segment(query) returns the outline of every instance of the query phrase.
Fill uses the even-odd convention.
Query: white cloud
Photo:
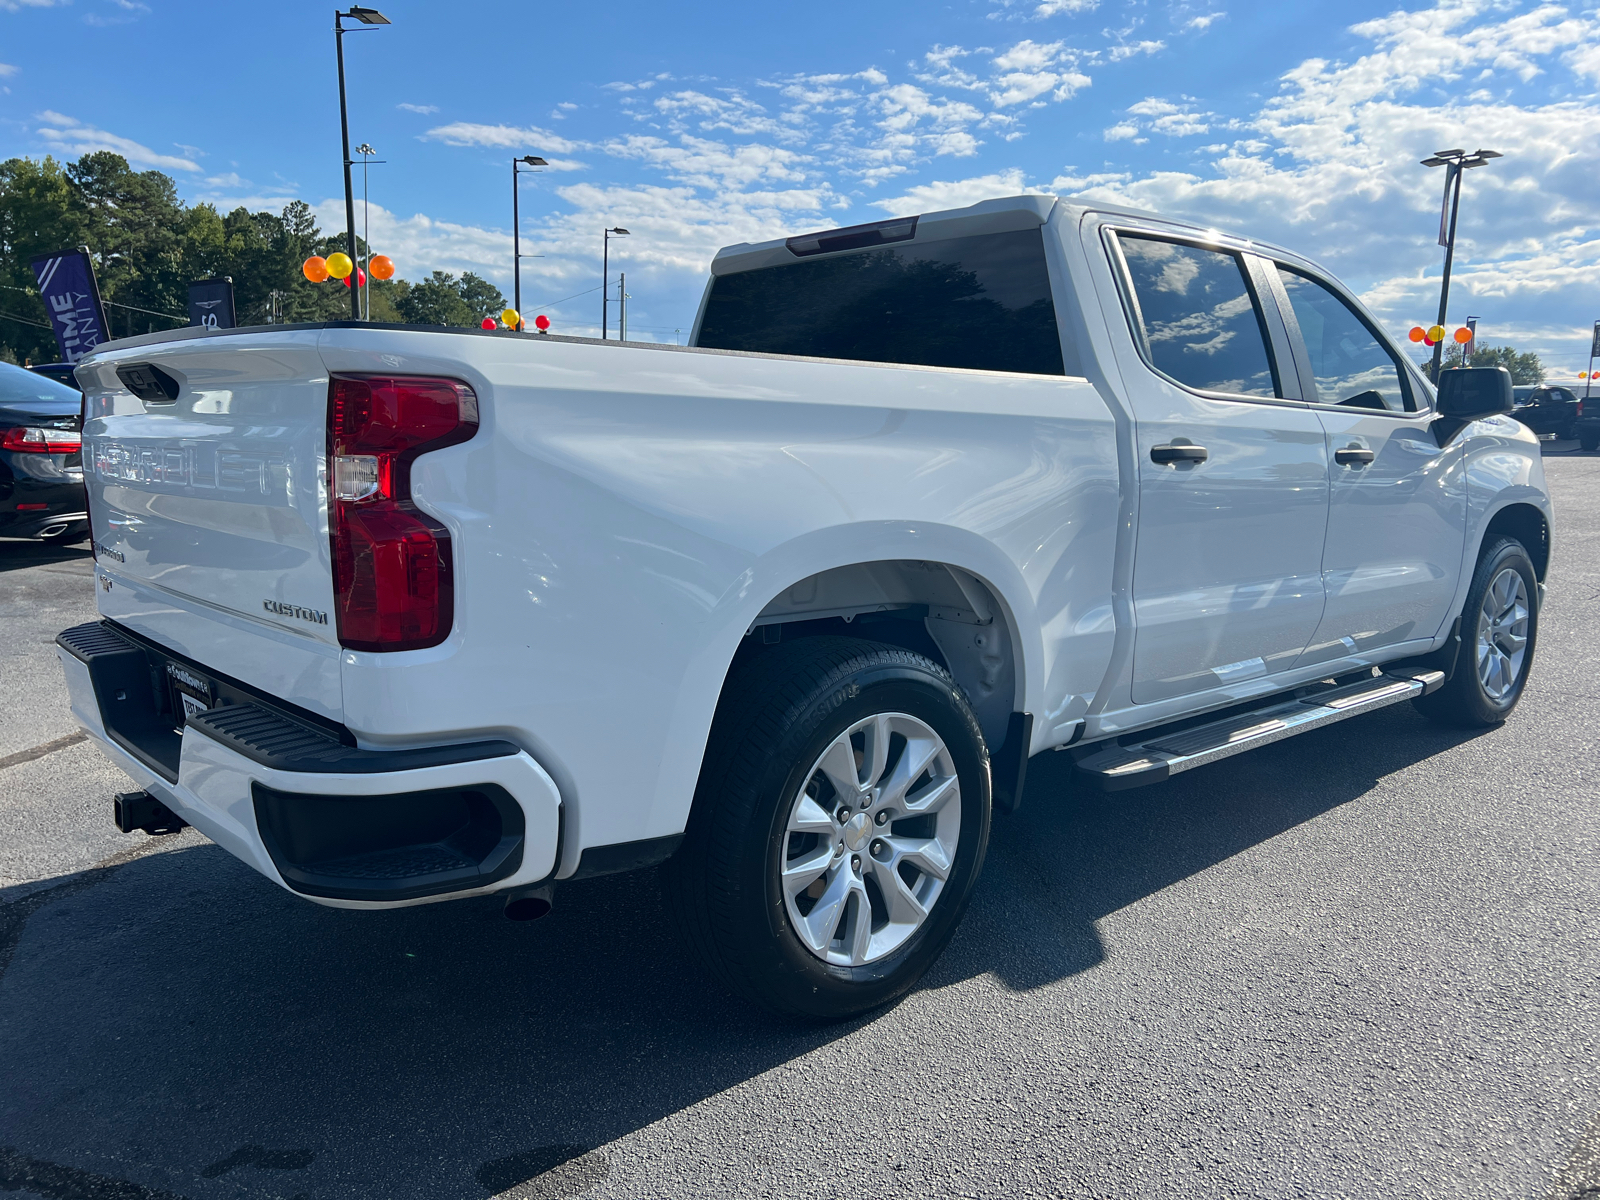
[[[908,188],[901,196],[873,202],[874,206],[896,216],[964,207],[988,199],[1025,194],[1047,194],[1049,190],[1028,185],[1020,168],[956,181],[937,181]]]
[[[1216,12],[1194,17],[1184,24],[1184,29],[1191,29],[1203,32],[1208,29],[1211,25],[1227,16],[1227,12]]]
[[[44,123],[35,131],[55,152],[74,157],[93,152],[108,151],[121,155],[133,166],[197,173],[201,168],[191,159],[161,154],[137,142],[82,123],[74,118],[49,110],[36,114],[36,119]]]
[[[1068,99],[1091,83],[1091,79],[1076,69],[1076,54],[1064,49],[1064,42],[1041,44],[1025,39],[993,59],[993,63],[1000,73],[992,79],[989,94],[992,103],[998,108],[1034,101],[1048,93],[1056,101]]]
[[[502,124],[492,125],[463,122],[455,122],[428,130],[422,137],[456,146],[473,146],[545,150],[565,153],[580,149],[579,144],[537,127],[520,127]]]
[[[1166,48],[1166,43],[1158,40],[1143,40],[1136,43],[1116,45],[1110,49],[1108,56],[1112,62],[1122,61],[1136,56],[1140,54],[1152,55]]]
[[[251,186],[249,181],[239,176],[237,172],[230,172],[225,174],[206,178],[204,182],[208,187],[235,189]]]
[[[17,12],[24,8],[36,7],[41,8],[53,7],[58,4],[63,5],[70,4],[71,0],[0,0],[0,11]]]
[[[396,105],[396,108],[400,110],[423,115],[430,115],[440,111],[437,105],[420,105],[408,103],[401,103]]]
[[[0,63],[0,78],[6,78],[18,74],[19,68],[11,64]]]
[[[1546,354],[1577,354],[1587,343],[1588,312],[1572,305],[1600,270],[1600,197],[1592,188],[1586,148],[1600,139],[1600,110],[1590,101],[1519,104],[1508,98],[1470,98],[1459,85],[1486,70],[1524,82],[1600,44],[1600,19],[1546,6],[1515,14],[1461,0],[1447,0],[1431,10],[1397,13],[1352,27],[1374,47],[1350,64],[1311,59],[1284,74],[1281,91],[1240,127],[1254,133],[1224,146],[1203,173],[1161,170],[1142,177],[1055,181],[1066,192],[1195,218],[1302,250],[1350,279],[1379,316],[1397,330],[1430,316],[1437,303],[1440,251],[1434,243],[1441,177],[1416,165],[1435,148],[1465,144],[1506,149],[1507,157],[1466,177],[1451,303],[1452,321],[1471,311]],[[1133,106],[1151,127],[1176,136],[1216,120],[1184,103],[1151,99]]]
[[[1074,14],[1094,10],[1098,5],[1098,0],[1042,0],[1035,10],[1035,15],[1040,18],[1045,18],[1060,14]]]
[[[1115,141],[1132,139],[1136,138],[1140,131],[1140,126],[1134,122],[1123,122],[1108,128],[1104,132],[1104,140],[1109,141]]]

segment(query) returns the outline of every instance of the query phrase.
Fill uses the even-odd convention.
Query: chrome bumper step
[[[1075,766],[1104,791],[1117,791],[1162,781],[1178,773],[1432,692],[1446,681],[1442,670],[1393,675],[1380,675],[1339,686],[1323,685],[1321,690],[1300,689],[1293,697],[1273,696],[1260,708],[1185,729],[1159,728],[1129,735],[1126,742],[1087,747]]]

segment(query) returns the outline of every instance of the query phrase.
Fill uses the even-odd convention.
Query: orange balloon
[[[1420,342],[1424,340],[1425,336],[1425,330],[1420,326],[1415,326],[1409,332],[1409,337],[1412,342]]]
[[[384,255],[379,255],[372,258],[369,264],[372,277],[379,280],[388,280],[394,275],[395,265],[389,257]]]
[[[1459,327],[1454,334],[1454,340],[1459,344],[1465,344],[1473,339],[1473,331],[1466,327]]]
[[[329,278],[329,273],[325,259],[319,256],[312,256],[303,263],[302,270],[305,277],[312,282],[323,282]]]

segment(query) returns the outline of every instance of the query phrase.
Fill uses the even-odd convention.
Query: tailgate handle
[[[1372,463],[1375,457],[1374,451],[1357,446],[1352,446],[1347,448],[1336,450],[1335,455],[1335,462],[1342,465],[1353,465]]]
[[[1205,462],[1209,456],[1205,447],[1182,442],[1177,442],[1172,444],[1152,446],[1150,452],[1151,461],[1160,464],[1173,464],[1181,462]]]
[[[136,397],[148,403],[171,403],[177,400],[180,389],[180,383],[170,375],[153,364],[123,364],[116,368],[117,377]]]

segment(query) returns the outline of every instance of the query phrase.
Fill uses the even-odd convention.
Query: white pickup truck
[[[1518,700],[1531,666],[1552,521],[1537,441],[1515,419],[1503,370],[1446,372],[1437,392],[1344,288],[1297,254],[1174,219],[1032,195],[721,251],[688,347],[346,322],[151,336],[110,343],[77,368],[101,620],[59,635],[75,716],[141,790],[117,797],[118,824],[154,832],[191,824],[279,885],[320,904],[376,909],[499,892],[519,918],[547,912],[558,882],[663,863],[667,898],[688,940],[732,987],[789,1013],[836,1018],[889,1002],[911,987],[952,936],[984,860],[992,808],[1015,809],[1030,754],[1069,749],[1084,780],[1116,791],[1402,701],[1458,725],[1502,722]]]

